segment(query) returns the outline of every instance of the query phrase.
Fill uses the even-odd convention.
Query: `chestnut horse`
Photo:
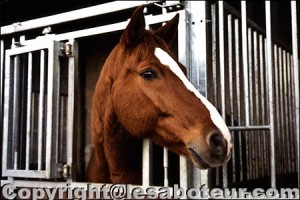
[[[163,146],[174,152],[185,156],[191,160],[198,168],[203,169],[220,166],[229,160],[232,146],[230,133],[224,121],[216,109],[209,101],[202,96],[188,80],[185,75],[185,68],[172,53],[169,46],[177,32],[179,18],[178,14],[172,19],[153,33],[145,29],[145,20],[143,12],[144,7],[140,6],[133,14],[119,42],[109,55],[103,67],[94,92],[91,118],[93,150],[87,172],[87,180],[91,182],[141,184],[142,173],[142,138],[149,138],[156,144]]]

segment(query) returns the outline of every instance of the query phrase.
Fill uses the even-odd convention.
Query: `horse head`
[[[232,145],[230,133],[224,121],[216,109],[206,98],[202,96],[186,77],[185,67],[179,61],[170,49],[170,45],[177,32],[179,18],[178,14],[171,20],[154,32],[149,31],[145,29],[145,20],[143,12],[144,7],[142,6],[135,11],[120,40],[107,59],[102,69],[96,88],[93,100],[92,117],[94,139],[102,143],[105,139],[104,133],[108,133],[118,124],[130,135],[137,138],[150,138],[155,143],[166,147],[173,152],[186,156],[200,169],[205,169],[219,166],[227,162],[230,157]]]

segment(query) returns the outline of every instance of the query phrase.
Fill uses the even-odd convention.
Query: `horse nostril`
[[[220,156],[225,154],[226,152],[226,148],[227,144],[226,141],[223,136],[218,133],[215,133],[211,135],[209,139],[209,144],[211,148],[214,153]]]

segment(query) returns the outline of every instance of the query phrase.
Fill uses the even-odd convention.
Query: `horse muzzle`
[[[189,155],[188,156],[198,168],[202,169],[206,169],[214,167],[217,167],[224,164],[229,160],[231,156],[231,152],[232,144],[225,140],[225,139],[220,133],[216,132],[214,132],[207,137],[207,141],[206,144],[197,144],[196,140],[191,141],[187,146],[188,153]]]

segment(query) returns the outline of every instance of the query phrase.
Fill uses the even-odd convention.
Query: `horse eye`
[[[140,74],[145,80],[152,80],[156,78],[157,78],[157,72],[151,69],[149,69],[145,71]]]

